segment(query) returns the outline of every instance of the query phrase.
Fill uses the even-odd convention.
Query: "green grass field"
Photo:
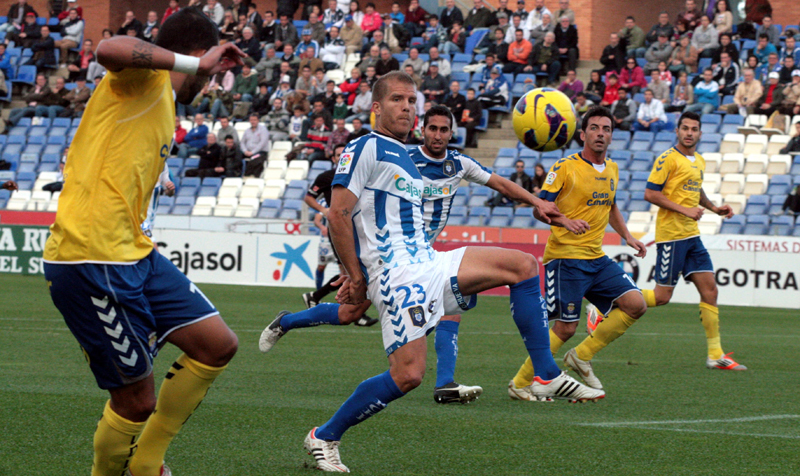
[[[672,305],[649,311],[635,327],[596,358],[595,371],[603,381],[609,396],[597,404],[531,403],[509,400],[505,387],[525,357],[524,348],[509,315],[507,298],[485,298],[462,322],[457,380],[485,387],[483,398],[470,405],[439,406],[431,398],[436,373],[432,336],[429,340],[429,371],[421,387],[346,434],[341,449],[343,460],[355,474],[372,475],[723,475],[800,475],[800,408],[798,404],[797,343],[800,335],[796,313],[785,310],[721,307],[723,347],[751,370],[737,373],[705,370],[705,341],[696,306]],[[315,475],[301,442],[310,428],[327,420],[359,382],[385,370],[387,365],[378,329],[325,327],[291,332],[266,356],[257,351],[257,340],[262,329],[282,308],[301,309],[300,291],[290,289],[201,285],[240,338],[239,353],[171,447],[166,457],[176,476],[268,475]],[[88,475],[92,456],[92,435],[107,395],[96,387],[79,347],[50,301],[43,278],[0,276],[0,420],[4,432],[0,449],[0,475]],[[156,360],[157,383],[179,352],[167,346]],[[585,334],[579,332],[561,353],[578,344]]]

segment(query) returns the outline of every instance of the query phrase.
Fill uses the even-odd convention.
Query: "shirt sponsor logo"
[[[395,188],[399,191],[407,192],[412,198],[414,197],[421,198],[422,194],[422,190],[414,186],[413,182],[400,175],[394,175],[395,183]]]
[[[600,192],[593,192],[591,199],[587,200],[586,205],[589,206],[611,206],[613,203],[610,197],[610,193]]]
[[[424,189],[424,196],[428,197],[445,196],[449,196],[451,192],[451,187],[449,186],[438,187],[433,185],[427,185]]]

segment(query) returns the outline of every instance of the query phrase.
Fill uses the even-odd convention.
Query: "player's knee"
[[[137,392],[135,393],[120,393],[112,394],[112,402],[113,408],[116,413],[124,418],[134,422],[141,422],[146,421],[156,408],[156,395],[152,392]]]
[[[352,306],[339,306],[338,316],[340,325],[348,325],[354,322],[359,319],[361,314],[356,307]]]
[[[397,373],[395,378],[397,386],[402,392],[406,393],[416,388],[421,385],[425,373],[424,369],[405,369],[402,371]]]
[[[209,362],[203,362],[214,367],[221,367],[227,365],[234,357],[238,350],[238,337],[232,330],[228,330],[228,335],[217,347],[212,354],[208,356]]]
[[[671,299],[671,295],[669,294],[656,294],[655,297],[656,306],[661,306],[665,305],[669,303]]]
[[[515,261],[517,265],[517,278],[519,282],[538,276],[538,263],[532,255],[520,252]]]
[[[647,310],[647,306],[643,298],[630,304],[626,308],[622,310],[631,317],[637,319],[644,315]]]

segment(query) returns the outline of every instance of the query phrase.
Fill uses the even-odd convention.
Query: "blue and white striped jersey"
[[[340,158],[332,185],[345,187],[358,197],[358,201],[352,213],[356,251],[364,276],[368,279],[373,278],[384,269],[426,262],[433,259],[434,253],[425,237],[421,208],[423,183],[422,177],[401,142],[380,133],[373,132],[349,143]]]
[[[152,237],[152,228],[156,215],[157,203],[163,189],[165,183],[170,180],[170,170],[165,162],[164,168],[153,191],[149,205],[146,219],[141,224],[141,229],[144,235],[148,237]]]
[[[438,159],[430,157],[424,153],[421,146],[411,150],[409,154],[423,178],[424,185],[423,192],[423,216],[425,227],[426,238],[430,243],[434,242],[447,223],[454,196],[462,179],[467,181],[484,185],[489,181],[492,172],[470,157],[453,150],[448,150],[444,158]]]

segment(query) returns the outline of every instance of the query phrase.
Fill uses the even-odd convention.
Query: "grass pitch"
[[[595,368],[609,395],[597,404],[532,403],[509,400],[505,388],[526,355],[509,313],[507,298],[481,297],[479,306],[465,316],[460,335],[460,354],[456,375],[460,382],[484,386],[484,395],[474,404],[442,406],[434,403],[435,359],[432,336],[429,340],[429,371],[421,387],[346,434],[341,449],[343,460],[356,475],[517,475],[540,474],[575,475],[800,475],[800,406],[797,402],[798,325],[795,313],[787,310],[721,307],[722,346],[751,370],[742,373],[705,370],[705,340],[696,305],[672,305],[650,310],[633,329],[595,358]],[[326,327],[291,332],[266,356],[256,350],[259,333],[281,308],[302,309],[301,289],[201,285],[240,339],[239,353],[170,448],[166,458],[176,476],[317,475],[301,446],[307,430],[326,421],[361,381],[386,370],[387,364],[378,328]],[[1,275],[0,280],[0,418],[4,434],[0,448],[0,475],[89,475],[92,454],[92,435],[107,395],[96,387],[78,346],[49,299],[43,278]],[[156,359],[157,384],[179,351],[168,345]],[[561,353],[578,344],[585,334],[580,331]]]

